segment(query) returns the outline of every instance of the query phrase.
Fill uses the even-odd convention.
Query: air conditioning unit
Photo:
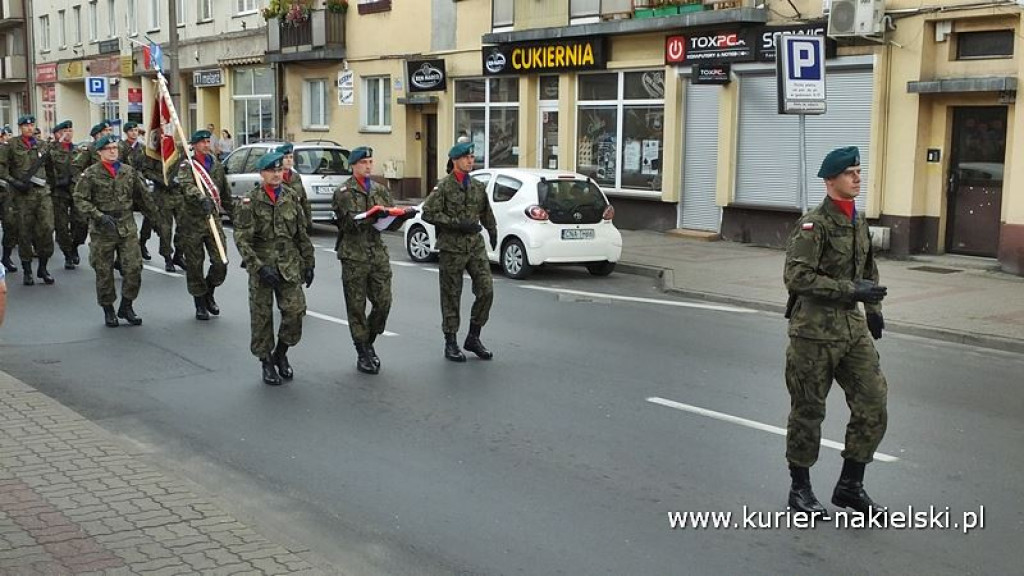
[[[828,36],[835,37],[881,36],[884,29],[883,20],[885,8],[885,0],[832,0],[828,18]]]

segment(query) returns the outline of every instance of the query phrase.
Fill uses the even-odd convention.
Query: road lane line
[[[626,296],[603,293],[590,292],[541,286],[519,284],[526,289],[604,299],[681,307],[740,313],[755,313],[757,310],[731,306],[686,302],[639,297]]]
[[[647,401],[659,405],[712,418],[785,437],[787,433],[786,429],[755,421],[678,402],[658,397],[649,397]],[[840,451],[845,448],[843,443],[822,439],[820,445]],[[875,451],[874,458],[883,462],[896,462],[900,458]]]
[[[415,267],[417,268],[422,267],[426,268],[426,267],[414,262],[400,261],[396,261],[392,260],[389,261],[391,265],[407,267]]]
[[[149,265],[144,265],[143,268],[147,270],[151,271],[168,276],[175,277],[181,277],[185,274],[174,272],[168,272],[162,268],[157,267]]]
[[[348,326],[348,322],[346,320],[323,314],[307,310],[306,314],[309,316],[330,322],[343,325]],[[382,335],[385,336],[398,336],[398,334],[390,331],[385,330]]]

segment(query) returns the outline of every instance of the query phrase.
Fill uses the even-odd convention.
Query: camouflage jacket
[[[72,164],[76,151],[71,143],[66,146],[58,142],[50,144],[50,155],[45,165],[48,183],[53,193],[65,196],[71,196],[74,188],[75,175]]]
[[[163,160],[152,157],[144,151],[138,158],[138,164],[134,166],[137,170],[141,170],[143,176],[147,179],[153,182],[156,189],[164,193],[168,192],[177,194],[181,194],[181,188],[178,182],[178,175],[180,164],[170,167],[168,173],[169,183],[164,183]],[[182,147],[178,145],[177,150],[178,158],[184,158],[184,151]]]
[[[467,234],[457,229],[458,224],[463,221],[479,222],[490,234],[496,235],[496,223],[486,195],[486,187],[470,176],[468,188],[464,190],[452,172],[440,181],[436,190],[429,195],[423,206],[423,220],[436,226],[437,230],[437,249],[441,251],[464,253],[471,253],[481,249],[485,250],[483,236],[478,233]]]
[[[186,217],[193,219],[205,220],[206,214],[202,207],[201,200],[208,195],[198,185],[190,163],[187,157],[182,155],[183,159],[179,165],[176,179],[186,200],[185,209]],[[223,164],[212,155],[207,155],[212,161],[211,167],[207,171],[211,179],[218,190],[221,200],[223,212],[230,215],[233,206],[230,191]]]
[[[359,184],[355,177],[351,177],[335,191],[332,202],[332,208],[335,214],[339,229],[338,259],[345,261],[370,262],[373,251],[381,251],[387,259],[388,251],[379,231],[373,225],[377,218],[372,217],[355,221],[355,216],[368,210],[376,205],[391,207],[393,204],[388,189],[376,182],[372,182],[369,194]],[[391,225],[397,229],[403,220],[397,219]]]
[[[99,219],[105,214],[113,216],[117,221],[118,236],[125,237],[135,232],[133,206],[142,211],[145,216],[154,218],[157,210],[150,193],[140,176],[131,166],[121,163],[116,176],[112,176],[101,161],[89,166],[79,179],[74,190],[74,200],[76,208],[90,223],[90,234],[111,235],[109,231],[99,225]]]
[[[46,143],[38,140],[31,146],[25,143],[24,139],[20,137],[12,137],[6,147],[6,154],[0,160],[0,178],[9,182],[15,178],[26,183],[33,177],[45,181],[47,176],[45,162],[37,162],[48,149]],[[26,173],[34,164],[38,167],[32,175]]]
[[[261,266],[275,267],[285,281],[297,283],[303,280],[303,269],[315,266],[313,246],[309,238],[301,205],[290,190],[281,185],[275,204],[271,202],[262,185],[257,185],[237,202],[234,208],[234,234],[236,245],[250,274],[257,274]]]
[[[145,148],[144,143],[140,140],[136,140],[136,144],[133,148],[126,139],[118,141],[119,157],[121,161],[137,169],[141,167],[142,160],[141,156],[145,154]]]
[[[842,340],[855,338],[867,333],[865,318],[852,298],[855,280],[866,279],[878,283],[879,277],[871,248],[867,222],[862,214],[857,211],[854,223],[827,196],[823,202],[800,219],[788,241],[784,274],[785,284],[790,294],[797,297],[789,322],[789,335],[816,340]],[[865,304],[866,312],[881,312],[881,304]]]
[[[311,225],[312,221],[312,211],[308,196],[301,178],[300,174],[292,169],[288,180],[283,181],[282,184],[290,189],[298,199],[306,216],[307,223]]]
[[[100,163],[100,158],[97,152],[93,148],[93,142],[79,146],[72,162],[73,169],[75,176],[83,174],[86,169],[95,164]]]

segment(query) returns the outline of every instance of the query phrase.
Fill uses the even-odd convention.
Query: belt
[[[126,213],[123,211],[101,211],[104,215],[108,215],[113,217],[116,218],[120,218]]]
[[[806,299],[811,303],[818,306],[838,309],[843,310],[853,310],[857,309],[857,302],[845,302],[830,300],[811,298]]]

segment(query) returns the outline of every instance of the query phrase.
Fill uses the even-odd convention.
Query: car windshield
[[[570,211],[582,208],[593,208],[602,209],[608,204],[604,196],[598,187],[591,182],[582,180],[542,180],[538,185],[538,199],[542,207],[549,211]]]
[[[301,174],[330,175],[352,175],[347,159],[347,154],[344,150],[328,148],[309,148],[294,150],[295,170]]]

